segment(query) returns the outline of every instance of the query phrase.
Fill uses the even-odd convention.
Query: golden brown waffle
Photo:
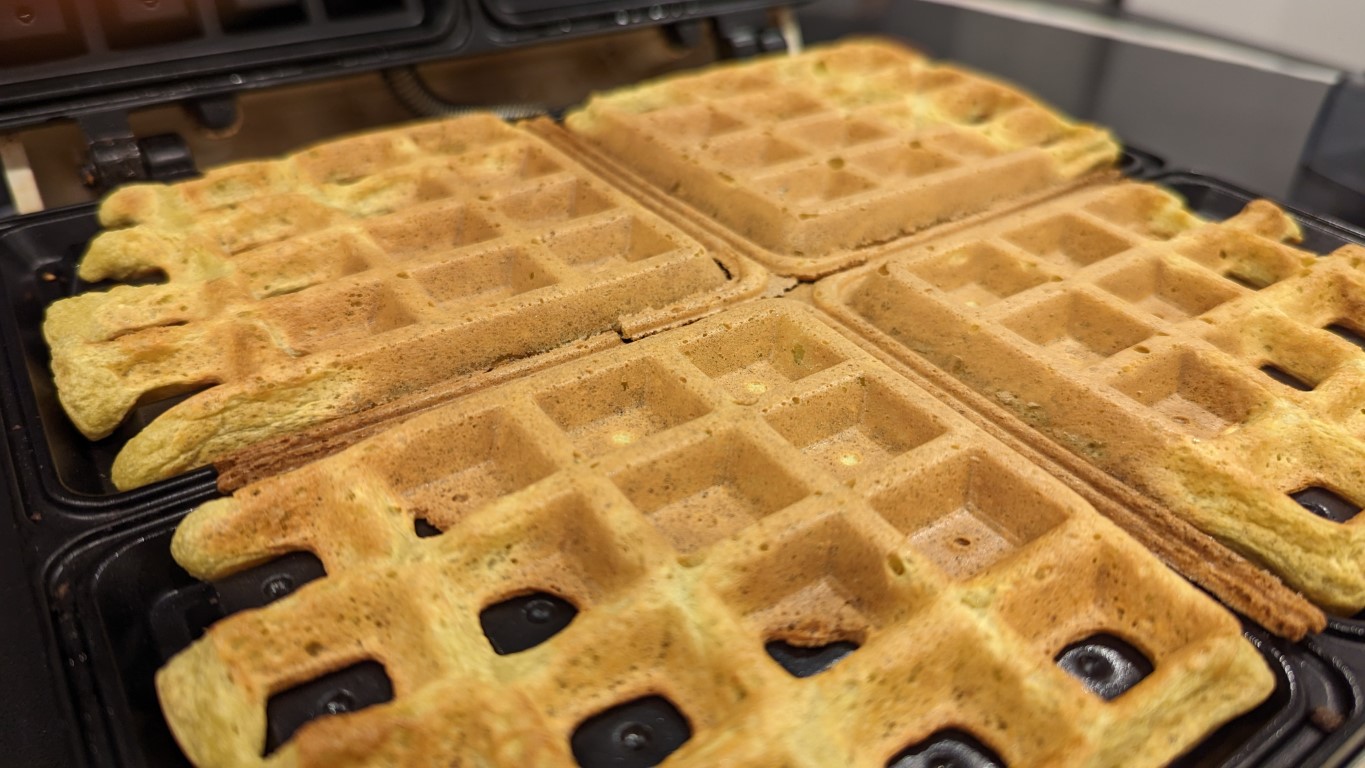
[[[1323,607],[1352,613],[1365,607],[1365,517],[1340,522],[1313,515],[1291,496],[1310,488],[1336,495],[1343,518],[1365,501],[1365,353],[1331,330],[1365,331],[1365,250],[1349,246],[1321,259],[1283,243],[1297,239],[1297,226],[1275,206],[1260,200],[1224,223],[1204,223],[1186,212],[1179,200],[1153,186],[1125,183],[1086,190],[833,278],[817,286],[816,302],[917,370],[936,366],[1078,456],[1268,568]]]
[[[661,80],[597,96],[566,118],[566,125],[624,166],[750,241],[756,257],[781,274],[814,278],[869,258],[870,246],[1064,187],[1071,180],[1114,163],[1119,147],[1103,129],[1071,123],[1018,91],[990,79],[929,61],[890,42],[858,41],[817,48],[795,57],[773,57]]]
[[[805,304],[771,299],[495,387],[411,420],[325,460],[254,485],[193,511],[176,533],[172,552],[191,573],[209,580],[289,551],[315,551],[329,575],[271,606],[226,618],[158,673],[158,687],[167,720],[192,761],[202,767],[260,765],[269,696],[367,658],[382,663],[393,683],[392,702],[310,723],[269,758],[275,765],[572,765],[568,737],[585,718],[638,696],[661,694],[682,711],[693,733],[667,766],[882,766],[901,750],[947,728],[967,731],[1011,766],[1147,766],[1166,761],[1269,693],[1273,679],[1231,615],[1169,570],[1064,486],[842,337]],[[499,657],[480,629],[483,608],[528,591],[556,593],[581,611],[566,630],[530,650]],[[1098,632],[1120,637],[1154,662],[1154,672],[1110,702],[1099,697],[1053,662],[1064,647]],[[773,639],[804,647],[849,640],[860,648],[813,678],[790,677],[763,649]],[[413,532],[418,517],[445,531],[427,539]]]
[[[724,248],[709,248],[644,209],[538,138],[481,114],[333,141],[278,161],[248,163],[212,171],[204,179],[170,186],[141,186],[115,192],[100,210],[106,225],[128,227],[99,235],[80,264],[80,276],[89,282],[164,273],[165,284],[118,287],[54,303],[44,325],[61,402],[77,426],[91,439],[108,435],[138,402],[212,385],[159,417],[125,446],[114,466],[114,482],[125,489],[187,470],[256,441],[370,407],[420,388],[560,347],[573,340],[614,329],[626,340],[696,316],[763,289],[763,271]]]

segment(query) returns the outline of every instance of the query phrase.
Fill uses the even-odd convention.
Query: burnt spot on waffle
[[[52,303],[44,325],[61,402],[75,425],[92,440],[108,435],[139,405],[207,386],[157,417],[127,442],[113,466],[114,485],[126,489],[190,469],[267,438],[365,410],[427,387],[480,375],[499,364],[548,352],[591,335],[614,331],[629,340],[762,290],[763,273],[731,250],[690,237],[528,130],[485,115],[473,115],[338,140],[285,158],[226,167],[182,185],[132,187],[112,194],[100,211],[108,230],[93,240],[78,269],[83,280],[126,282],[154,272],[167,276],[162,284],[117,286]]]
[[[1160,765],[1263,697],[1274,683],[1232,616],[1169,570],[1063,485],[842,336],[813,309],[788,299],[756,303],[469,395],[298,470],[241,489],[188,515],[174,538],[176,560],[200,578],[218,578],[289,543],[319,555],[328,576],[276,603],[220,620],[160,672],[157,686],[168,722],[191,759],[204,767],[255,763],[267,735],[255,727],[268,692],[354,664],[356,648],[373,650],[392,680],[393,700],[352,715],[309,722],[274,754],[307,763],[362,748],[393,762],[474,758],[523,764],[770,765],[775,757],[828,754],[853,765],[912,758],[946,728],[972,734],[987,758],[1017,765],[1082,765],[1122,756],[1131,765]],[[1078,639],[1129,638],[1156,670],[1112,703],[1093,693],[1055,662]],[[478,424],[497,424],[477,454],[492,466],[429,495],[411,490],[465,472]],[[241,721],[198,706],[201,696],[231,702]],[[418,516],[441,521],[442,536],[413,536]],[[447,490],[486,489],[457,501]],[[633,440],[602,440],[625,430]]]
[[[1324,608],[1353,613],[1365,604],[1365,527],[1308,514],[1287,495],[1320,480],[1350,498],[1365,498],[1365,355],[1343,332],[1365,323],[1365,252],[1352,245],[1320,257],[1294,247],[1299,226],[1272,204],[1258,200],[1225,221],[1206,222],[1191,214],[1176,197],[1152,185],[1115,182],[1064,195],[823,281],[815,290],[816,302],[915,369],[986,401],[980,407],[1039,431],[1037,445],[1069,452],[1111,476],[1103,481],[1121,494],[1138,492],[1259,563]]]

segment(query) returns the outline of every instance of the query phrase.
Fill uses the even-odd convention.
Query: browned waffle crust
[[[1148,766],[1166,761],[1269,693],[1273,679],[1231,615],[1170,571],[1061,484],[871,357],[796,301],[765,301],[489,389],[409,421],[330,458],[245,489],[191,513],[176,535],[172,551],[192,574],[210,579],[291,550],[315,551],[329,575],[269,607],[226,618],[159,672],[158,687],[168,721],[190,758],[200,767],[263,765],[265,710],[270,695],[365,659],[381,662],[394,685],[392,702],[311,722],[268,759],[271,765],[573,765],[568,737],[586,717],[649,693],[665,696],[687,717],[693,736],[667,760],[670,766],[881,766],[902,748],[949,728],[966,730],[1012,766]],[[480,630],[479,611],[510,596],[537,591],[559,594],[581,610],[567,629],[531,650],[499,657]],[[1120,636],[1154,662],[1154,672],[1111,702],[1097,696],[1053,662],[1068,644],[1098,633]],[[846,639],[859,649],[815,677],[792,678],[763,652],[770,639],[811,646]],[[419,539],[413,525],[420,516],[445,532]]]
[[[859,41],[812,49],[806,53],[707,69],[598,95],[566,119],[566,126],[621,164],[748,240],[755,257],[777,272],[810,279],[875,256],[873,245],[1059,189],[1092,171],[1113,165],[1119,146],[1100,128],[1072,123],[1017,90],[984,77],[931,61],[890,42]]]
[[[764,272],[725,248],[708,248],[639,205],[533,135],[484,114],[390,130],[325,144],[278,161],[248,163],[212,171],[204,179],[171,186],[138,186],[114,193],[100,209],[105,225],[123,227],[97,237],[79,267],[88,282],[164,273],[165,284],[120,287],[55,303],[44,324],[60,399],[75,424],[91,439],[107,435],[137,403],[213,384],[160,416],[125,446],[114,466],[114,482],[132,488],[200,465],[254,442],[383,403],[417,389],[557,348],[575,340],[613,329],[626,340],[696,316],[763,289]]]
[[[918,371],[936,368],[1012,413],[1039,433],[1268,568],[1323,607],[1352,613],[1365,607],[1365,524],[1360,515],[1344,522],[1314,516],[1290,496],[1311,487],[1321,489],[1360,505],[1365,496],[1365,353],[1331,330],[1365,330],[1365,251],[1353,246],[1320,258],[1283,243],[1297,238],[1297,226],[1275,206],[1259,201],[1225,223],[1203,222],[1187,213],[1178,199],[1152,186],[1128,183],[1090,188],[824,281],[816,288],[816,302]]]

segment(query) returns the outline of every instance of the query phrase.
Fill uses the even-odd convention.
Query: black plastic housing
[[[769,0],[690,0],[658,3],[639,0],[218,0],[0,0],[0,131],[51,120],[201,98],[256,88],[413,64],[631,28],[671,24],[792,4]]]

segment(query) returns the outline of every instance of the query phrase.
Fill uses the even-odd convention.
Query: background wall
[[[1361,0],[1124,0],[1123,8],[1132,13],[1162,20],[1321,63],[1355,71],[1365,71],[1365,3]]]

